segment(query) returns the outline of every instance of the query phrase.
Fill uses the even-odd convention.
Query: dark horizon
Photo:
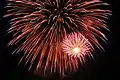
[[[101,53],[99,57],[99,54],[98,57],[95,58],[95,63],[94,61],[90,61],[85,67],[81,69],[77,72],[76,73],[71,75],[70,77],[67,77],[63,80],[119,80],[119,66],[118,68],[119,62],[119,49],[118,40],[119,36],[118,32],[119,28],[118,14],[119,6],[118,7],[119,3],[118,0],[114,1],[115,0],[103,0],[106,2],[110,4],[109,9],[112,10],[112,17],[111,15],[108,21],[108,25],[110,29],[110,33],[106,33],[108,38],[108,43],[109,44],[105,45],[105,52]],[[6,1],[4,0],[0,0],[0,80],[59,80],[59,76],[56,75],[50,78],[46,78],[38,76],[36,76],[30,71],[29,73],[26,68],[21,64],[22,65],[18,66],[18,62],[20,58],[20,57],[16,55],[12,55],[13,48],[9,48],[6,46],[9,41],[12,38],[10,37],[12,36],[4,34],[7,32],[5,32],[8,28],[9,27],[8,20],[10,19],[6,18],[3,18],[3,16],[5,13],[4,6],[6,5]]]

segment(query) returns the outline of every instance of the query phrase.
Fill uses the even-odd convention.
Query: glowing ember
[[[72,50],[72,51],[74,54],[78,54],[80,52],[80,48],[78,47],[74,47]]]

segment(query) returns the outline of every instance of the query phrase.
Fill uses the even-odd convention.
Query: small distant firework
[[[62,47],[63,51],[72,57],[76,57],[81,58],[82,57],[84,61],[84,57],[83,56],[87,55],[92,56],[91,51],[93,51],[93,47],[92,44],[88,41],[89,40],[85,38],[82,34],[78,33],[73,33],[69,35],[64,39],[66,40],[63,40],[62,45]]]
[[[26,64],[30,63],[30,69],[38,56],[39,58],[36,68],[35,72],[44,72],[44,75],[50,75],[54,73],[58,73],[62,76],[70,72],[76,72],[80,63],[80,62],[85,61],[85,55],[92,57],[93,47],[95,46],[101,49],[103,48],[98,41],[97,37],[98,38],[104,41],[108,40],[101,30],[102,29],[103,30],[104,29],[109,31],[108,27],[107,29],[106,21],[111,13],[111,11],[109,10],[105,10],[99,6],[109,5],[108,4],[103,2],[104,1],[96,0],[8,0],[8,3],[6,7],[8,13],[4,16],[6,17],[11,16],[11,28],[8,29],[8,33],[12,33],[14,38],[9,42],[9,45],[16,45],[20,44],[13,53],[17,53],[23,51],[24,55],[20,61],[24,60]]]

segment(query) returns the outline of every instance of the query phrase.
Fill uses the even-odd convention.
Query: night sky
[[[63,80],[120,80],[120,78],[118,73],[120,73],[119,70],[120,67],[118,65],[120,64],[119,59],[120,48],[118,44],[118,38],[120,37],[119,28],[119,22],[120,22],[118,18],[118,10],[120,10],[120,8],[117,6],[120,5],[118,1],[120,0],[103,0],[110,4],[109,9],[112,10],[112,14],[113,14],[108,21],[108,25],[110,28],[111,33],[106,33],[109,40],[107,45],[104,46],[106,51],[106,52],[100,54],[95,57],[95,61],[89,61],[86,66],[82,68],[75,73],[70,75],[70,77],[65,77],[65,79]],[[5,13],[4,7],[6,4],[5,0],[0,0],[0,80],[59,80],[59,76],[57,76],[57,74],[54,76],[49,78],[45,78],[41,76],[37,76],[32,73],[32,71],[29,71],[28,73],[26,66],[25,68],[22,64],[18,66],[18,61],[19,63],[20,56],[14,55],[11,54],[14,48],[15,47],[7,47],[7,44],[10,40],[12,36],[7,34],[6,33],[5,31],[10,27],[9,23],[8,18],[4,18],[2,17]],[[119,79],[117,79],[118,77]]]

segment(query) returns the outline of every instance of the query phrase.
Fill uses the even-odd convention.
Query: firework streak
[[[38,56],[38,61],[35,72],[44,72],[44,75],[50,75],[54,73],[58,73],[63,76],[68,73],[75,72],[77,71],[79,65],[86,61],[86,56],[91,57],[93,57],[94,46],[95,46],[99,49],[103,49],[103,48],[98,41],[97,37],[105,42],[108,40],[101,30],[102,29],[109,31],[108,27],[107,29],[106,21],[111,13],[111,11],[110,10],[106,10],[100,7],[101,6],[105,6],[109,4],[102,2],[104,1],[96,0],[8,0],[8,3],[6,7],[7,11],[7,13],[4,17],[12,16],[11,22],[11,26],[8,30],[8,34],[12,32],[14,38],[10,41],[8,45],[19,45],[13,53],[18,53],[22,51],[24,52],[24,56],[22,57],[20,61],[25,61],[25,64],[29,64],[27,63],[30,62],[30,69],[34,63]]]

